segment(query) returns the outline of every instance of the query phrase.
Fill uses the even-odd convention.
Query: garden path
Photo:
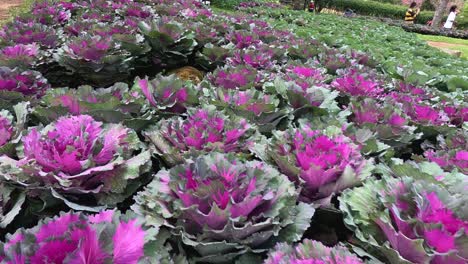
[[[427,41],[428,45],[439,49],[450,54],[460,57],[462,54],[462,52],[456,49],[464,45],[460,45],[449,43],[441,42]]]
[[[8,12],[9,8],[17,6],[21,4],[22,2],[22,0],[0,0],[0,20],[3,20],[9,17],[9,16]]]

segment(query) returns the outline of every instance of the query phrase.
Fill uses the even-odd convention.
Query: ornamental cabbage
[[[31,12],[35,20],[42,24],[46,25],[55,26],[66,23],[71,17],[71,12],[65,8],[66,7],[54,1],[45,1],[43,2],[35,2],[33,6]]]
[[[321,86],[325,80],[325,76],[323,75],[322,71],[314,67],[310,67],[305,65],[299,65],[297,66],[291,66],[286,69],[286,73],[285,80],[290,81],[294,81],[298,85],[305,91],[309,88],[313,86]]]
[[[80,86],[76,89],[62,88],[49,89],[41,99],[39,105],[34,108],[34,116],[38,117],[42,123],[49,123],[54,121],[64,115],[70,114],[75,115],[86,114],[91,116],[97,120],[110,123],[117,123],[122,122],[128,127],[138,131],[153,123],[157,118],[154,113],[143,108],[129,92],[128,84],[123,83],[116,83],[112,86],[107,88],[94,88],[90,86]]]
[[[104,0],[96,0],[92,1],[80,1],[76,4],[80,7],[87,9],[95,9],[102,12],[110,9],[114,10],[120,8],[126,4],[127,4],[134,1],[132,0],[115,0],[111,2]]]
[[[85,10],[82,15],[82,19],[94,21],[101,23],[109,23],[113,22],[116,18],[115,14],[110,14],[110,13],[97,10],[93,9],[85,9]]]
[[[468,224],[466,186],[459,188],[448,187],[449,178],[441,178],[437,182],[433,177],[415,170],[413,174],[416,178],[405,176],[397,179],[385,177],[381,180],[371,178],[361,187],[346,191],[340,198],[340,208],[345,214],[345,224],[355,232],[356,239],[352,240],[386,263],[428,263],[457,264],[468,263],[468,250],[466,243],[468,236]],[[463,183],[457,180],[455,184],[459,185]]]
[[[122,36],[136,34],[137,32],[137,27],[134,25],[130,25],[127,23],[132,23],[130,18],[125,21],[118,20],[111,23],[103,23],[97,24],[92,20],[85,20],[83,21],[79,20],[72,23],[68,23],[64,28],[64,32],[70,36],[79,37],[85,33],[86,35],[90,34],[99,36],[104,37],[116,37],[122,35]]]
[[[12,116],[11,118],[11,116],[7,110],[2,110],[0,113],[0,147],[2,147],[12,138],[13,132],[13,127],[11,123]]]
[[[212,13],[208,10],[204,9],[206,10],[201,9],[199,10],[195,10],[187,8],[187,9],[182,10],[180,13],[183,17],[190,19],[191,18],[196,18],[200,16],[209,17],[211,17]]]
[[[234,52],[233,56],[228,59],[229,63],[234,66],[241,65],[246,65],[259,70],[266,69],[271,69],[274,65],[276,61],[272,61],[273,51],[265,50],[266,51],[260,50],[241,50]]]
[[[414,104],[412,107],[407,110],[407,114],[411,117],[412,117],[413,121],[416,122],[424,124],[428,124],[441,125],[449,121],[448,118],[442,110],[436,109],[435,110],[433,106],[424,104]]]
[[[183,81],[174,74],[169,76],[158,75],[152,80],[137,78],[131,92],[136,97],[142,98],[141,103],[162,111],[178,113],[182,113],[185,112],[187,107],[198,105],[198,91],[189,83]]]
[[[293,36],[291,32],[287,31],[274,30],[270,29],[266,29],[262,27],[257,27],[253,29],[253,31],[263,43],[265,48],[266,46],[267,48],[276,50],[279,52],[281,49],[282,53],[283,54],[275,54],[277,55],[281,55],[287,57],[288,54],[285,54],[283,49],[282,46],[291,44],[292,43],[288,41],[294,37],[291,36]]]
[[[330,111],[337,111],[339,109],[335,102],[335,98],[338,96],[339,92],[330,90],[325,83],[325,77],[322,70],[312,66],[314,64],[310,63],[312,65],[296,64],[292,64],[286,67],[285,72],[282,77],[276,79],[273,84],[274,90],[284,98],[292,108],[296,109],[304,107],[316,107],[326,109]]]
[[[6,242],[0,244],[0,262],[5,263],[85,263],[102,264],[106,263],[127,264],[135,264],[147,261],[163,260],[170,261],[162,263],[171,263],[168,252],[163,247],[150,250],[143,250],[153,239],[150,230],[145,230],[139,219],[126,215],[122,215],[117,211],[103,211],[98,214],[87,216],[81,213],[63,213],[59,216],[43,220],[36,226],[30,229],[20,229],[14,234],[8,236]]]
[[[150,17],[154,15],[152,13],[152,9],[148,6],[142,3],[134,2],[130,2],[127,4],[122,6],[117,12],[118,13],[124,17],[134,17],[140,19],[145,19]]]
[[[30,96],[34,98],[38,98],[42,96],[46,90],[50,88],[48,82],[39,72],[33,71],[22,71],[17,68],[11,69],[7,67],[0,67],[0,90],[3,94],[10,93],[16,93],[25,96]]]
[[[292,59],[296,60],[300,60],[304,62],[315,57],[319,54],[320,54],[321,50],[320,44],[302,43],[297,43],[295,44],[294,44],[290,47],[288,47],[288,56]]]
[[[74,115],[77,115],[89,112],[94,112],[99,107],[109,110],[113,110],[123,99],[124,94],[128,92],[128,86],[123,83],[117,83],[108,88],[101,88],[95,89],[90,86],[81,86],[76,89],[62,88],[56,88],[48,91],[41,100],[41,104],[47,107],[56,107],[61,106],[67,109],[68,112]],[[116,123],[115,121],[110,123]]]
[[[292,246],[285,243],[280,243],[269,253],[268,257],[263,264],[336,264],[359,264],[364,262],[355,255],[350,253],[348,249],[342,246],[328,247],[317,241],[305,239],[303,242],[295,246]]]
[[[359,147],[354,144],[348,137],[338,134],[330,136],[321,131],[313,130],[306,124],[298,128],[294,128],[284,131],[277,131],[273,132],[273,138],[267,151],[269,157],[278,166],[280,171],[289,177],[298,186],[302,188],[300,198],[302,201],[310,203],[316,201],[327,204],[334,194],[359,184],[362,180],[369,176],[372,168],[372,161],[366,159],[361,155]]]
[[[216,89],[212,88],[212,94],[210,94],[211,103],[218,106],[222,106],[224,108],[232,108],[236,109],[236,112],[239,113],[243,111],[251,113],[245,115],[247,116],[252,115],[259,116],[263,114],[271,113],[276,111],[279,103],[279,100],[272,96],[253,89],[250,89],[245,91],[231,90]],[[239,115],[243,116],[242,114]]]
[[[249,66],[240,65],[235,67],[227,67],[219,68],[208,76],[208,78],[213,85],[213,86],[226,89],[233,89],[246,90],[253,87],[260,82],[261,78],[257,70]]]
[[[205,45],[201,53],[197,54],[198,56],[196,60],[198,64],[206,70],[210,71],[214,70],[218,67],[220,67],[224,65],[227,58],[233,55],[230,49],[213,45],[209,43]]]
[[[273,83],[267,83],[264,87],[281,95],[292,108],[297,109],[305,107],[317,107],[332,112],[336,112],[340,110],[335,100],[339,93],[339,92],[330,90],[322,85],[317,86],[312,83],[307,83],[307,81],[285,81],[281,78],[276,78]]]
[[[247,119],[258,126],[260,132],[269,132],[277,127],[279,123],[287,117],[288,109],[280,109],[278,108],[280,101],[274,96],[266,94],[254,89],[250,89],[246,91],[218,89],[208,87],[209,97],[208,99],[210,103],[221,109],[224,109],[229,112]]]
[[[449,123],[450,119],[441,107],[433,104],[432,100],[426,100],[418,95],[409,95],[401,93],[392,92],[386,97],[389,99],[401,105],[401,108],[406,115],[410,117],[412,122],[419,125],[428,126],[441,126]]]
[[[422,99],[429,100],[436,96],[433,90],[429,88],[425,88],[414,86],[414,85],[403,82],[400,81],[395,84],[395,89],[399,94],[409,96],[417,97],[418,99]]]
[[[132,62],[134,58],[131,53],[121,46],[120,42],[111,37],[91,36],[83,36],[73,39],[65,44],[57,53],[54,58],[61,66],[65,67],[73,73],[79,74],[80,77],[90,81],[97,86],[103,86],[110,85],[118,81],[122,81],[128,78],[133,67]]]
[[[348,59],[346,55],[341,53],[338,49],[322,48],[317,52],[318,54],[319,60],[322,65],[326,68],[328,73],[331,74],[336,74],[340,70],[346,69],[354,65],[353,64],[349,59]],[[345,83],[348,81],[344,79]]]
[[[0,43],[9,45],[24,44],[24,45],[36,43],[48,48],[55,48],[59,43],[58,37],[56,32],[53,28],[37,23],[33,21],[27,22],[23,22],[15,20],[15,21],[5,24],[0,30]]]
[[[22,138],[23,148],[18,161],[4,156],[0,158],[1,172],[4,178],[10,181],[16,182],[24,186],[29,186],[34,197],[33,189],[43,190],[40,195],[49,193],[44,190],[50,190],[52,195],[56,198],[61,199],[70,207],[80,210],[97,211],[96,205],[106,206],[113,206],[122,201],[138,187],[143,174],[150,168],[150,154],[145,151],[135,132],[119,124],[105,124],[95,121],[91,116],[83,115],[62,117],[44,128],[37,127],[32,129]]]
[[[132,208],[152,226],[165,226],[170,229],[174,239],[194,249],[198,254],[192,257],[197,261],[215,263],[231,262],[238,256],[249,252],[260,253],[265,251],[278,241],[292,242],[300,239],[310,223],[314,210],[311,206],[301,203],[296,206],[297,194],[293,184],[285,176],[266,164],[257,161],[245,162],[230,154],[213,153],[193,160],[187,160],[185,164],[176,166],[169,170],[158,171],[152,183],[135,197],[136,204]]]
[[[455,132],[450,134],[446,136],[440,135],[437,136],[437,145],[427,144],[423,144],[423,148],[425,149],[424,155],[429,161],[434,162],[446,170],[450,171],[456,168],[463,173],[468,174],[468,133],[463,130],[455,130]]]
[[[29,103],[23,102],[13,106],[13,108],[15,115],[14,117],[9,111],[5,109],[0,111],[0,156],[3,155],[14,156],[15,152],[15,147],[17,143],[21,140],[21,136],[26,124],[29,111]]]
[[[186,119],[176,117],[161,120],[154,126],[145,131],[143,135],[150,141],[154,151],[160,155],[169,166],[173,166],[179,163],[183,163],[184,159],[192,156],[196,156],[204,152],[208,153],[213,151],[217,151],[227,153],[232,152],[242,154],[249,154],[249,148],[253,146],[254,141],[255,127],[249,124],[245,119],[237,117],[228,117],[222,112],[217,111],[214,106],[209,106],[199,109],[188,109]]]
[[[207,20],[203,20],[199,22],[195,22],[187,23],[186,27],[187,26],[188,27],[194,32],[198,47],[202,47],[208,45],[222,45],[224,38],[222,37],[222,33],[217,30],[218,25],[214,24],[213,26],[206,24]]]
[[[7,46],[0,50],[0,64],[8,67],[13,68],[17,67],[26,68],[34,63],[37,59],[39,51],[39,46],[34,43],[26,45],[19,44],[12,46]]]
[[[336,89],[343,93],[353,96],[377,97],[383,94],[384,90],[379,83],[369,80],[365,77],[354,70],[352,70],[344,76],[334,80],[331,85]]]
[[[140,32],[144,35],[145,39],[151,48],[151,58],[154,65],[161,69],[182,67],[188,64],[190,55],[192,55],[197,44],[192,34],[181,24],[176,22],[172,19],[167,24],[162,19],[158,20],[154,20],[151,25],[143,21],[139,23]]]
[[[397,148],[406,146],[421,137],[421,133],[416,133],[417,127],[409,125],[410,119],[402,110],[399,104],[388,100],[381,102],[371,98],[366,98],[362,100],[352,99],[350,100],[349,107],[353,115],[351,119],[359,128],[367,128],[377,133],[377,138],[385,143]]]
[[[450,105],[446,105],[448,104],[444,105],[443,109],[446,114],[450,119],[450,122],[454,125],[458,126],[462,126],[464,122],[468,122],[468,107],[465,105],[460,104]]]
[[[238,30],[233,32],[232,32],[228,35],[227,36],[227,40],[228,40],[236,46],[236,48],[240,50],[243,49],[251,47],[254,48],[261,43],[261,42],[256,34],[252,34],[252,32],[249,32],[245,30]]]

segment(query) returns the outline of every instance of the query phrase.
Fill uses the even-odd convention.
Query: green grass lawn
[[[10,19],[2,20],[0,20],[0,25],[5,23],[9,21],[13,18],[25,13],[28,13],[31,9],[32,5],[36,2],[41,2],[46,0],[23,0],[21,4],[21,5],[13,7],[9,9]],[[63,0],[61,1],[67,2],[71,1],[69,0]]]
[[[2,20],[0,20],[0,25],[1,25],[11,20],[12,18],[17,16],[23,13],[25,13],[29,11],[32,5],[36,0],[23,0],[23,1],[20,6],[13,7],[8,10],[9,15],[10,13],[10,18]]]
[[[458,51],[461,51],[462,53],[461,57],[467,59],[468,59],[468,45],[459,45],[455,46],[450,48],[450,49]]]
[[[462,45],[468,45],[468,40],[466,39],[460,39],[447,37],[441,36],[426,35],[418,34],[418,38],[419,37],[422,39],[427,41],[442,42],[453,44]]]
[[[14,7],[9,10],[9,12],[11,15],[11,17],[15,17],[19,15],[20,14],[25,13],[29,11],[32,5],[36,0],[24,0],[20,6]]]
[[[418,37],[423,40],[428,41],[438,42],[452,44],[446,48],[453,50],[460,51],[462,52],[462,57],[466,59],[468,59],[468,40],[462,39],[451,38],[442,36],[424,35],[418,34]]]

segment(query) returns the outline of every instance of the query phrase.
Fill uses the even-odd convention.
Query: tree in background
[[[307,1],[303,0],[292,0],[291,3],[292,1],[292,6],[294,10],[304,10],[305,8],[305,2]]]
[[[433,5],[437,7],[436,8],[433,20],[432,21],[432,27],[435,28],[439,28],[441,23],[448,6],[449,0],[432,0],[433,4],[435,2],[437,3]]]
[[[324,6],[324,2],[327,2],[324,0],[316,0],[314,1],[315,3],[315,12],[320,13],[322,9],[323,9],[325,5]]]
[[[462,9],[466,0],[426,0],[426,2],[430,2],[435,8],[435,11],[434,16],[432,22],[432,27],[435,28],[439,28],[445,15],[448,10],[448,7],[453,5],[457,5],[459,9]],[[409,1],[410,3],[410,0],[403,0],[403,4],[405,1]]]
[[[432,27],[437,28],[441,27],[442,21],[448,11],[448,8],[453,5],[457,5],[460,10],[467,10],[468,8],[465,0],[401,0],[401,3],[405,5],[410,5],[412,1],[416,2],[419,7],[423,10],[435,10],[434,16],[432,22]],[[463,9],[464,5],[467,8]],[[386,1],[384,0],[377,0],[380,1]],[[460,18],[464,15],[462,14]]]
[[[424,2],[427,0],[402,0],[401,3],[402,4],[406,6],[408,6],[413,2],[415,2],[419,8],[423,3]],[[393,4],[400,4],[397,2],[395,3]]]
[[[307,9],[308,6],[311,1],[312,0],[280,0],[279,2],[283,4],[291,6],[292,9],[297,10],[303,10]],[[317,2],[319,1],[314,1]]]

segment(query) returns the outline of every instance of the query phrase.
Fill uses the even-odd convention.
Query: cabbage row
[[[468,77],[466,71],[468,67],[468,61],[445,53],[435,48],[429,47],[425,41],[420,39],[418,35],[406,32],[401,28],[424,27],[420,25],[407,25],[399,18],[395,25],[387,25],[386,18],[375,19],[371,17],[344,17],[331,14],[314,14],[307,12],[282,9],[267,9],[250,4],[238,6],[244,12],[248,12],[258,19],[270,20],[276,28],[290,30],[305,38],[313,38],[325,43],[330,46],[339,47],[347,46],[367,53],[377,60],[377,66],[380,70],[397,79],[417,85],[426,85],[444,91],[454,91],[458,88],[468,90]],[[397,25],[400,21],[404,25]],[[445,67],[450,64],[450,68]]]
[[[47,1],[34,4],[30,13],[17,17],[0,30],[0,259],[0,263],[223,263],[466,263],[468,259],[468,198],[467,194],[468,146],[466,93],[459,90],[448,93],[410,84],[381,73],[368,55],[348,48],[334,48],[314,40],[301,38],[288,31],[276,30],[266,22],[243,14],[217,14],[198,1],[146,0],[78,0],[69,2]],[[282,8],[269,3],[267,8]]]

